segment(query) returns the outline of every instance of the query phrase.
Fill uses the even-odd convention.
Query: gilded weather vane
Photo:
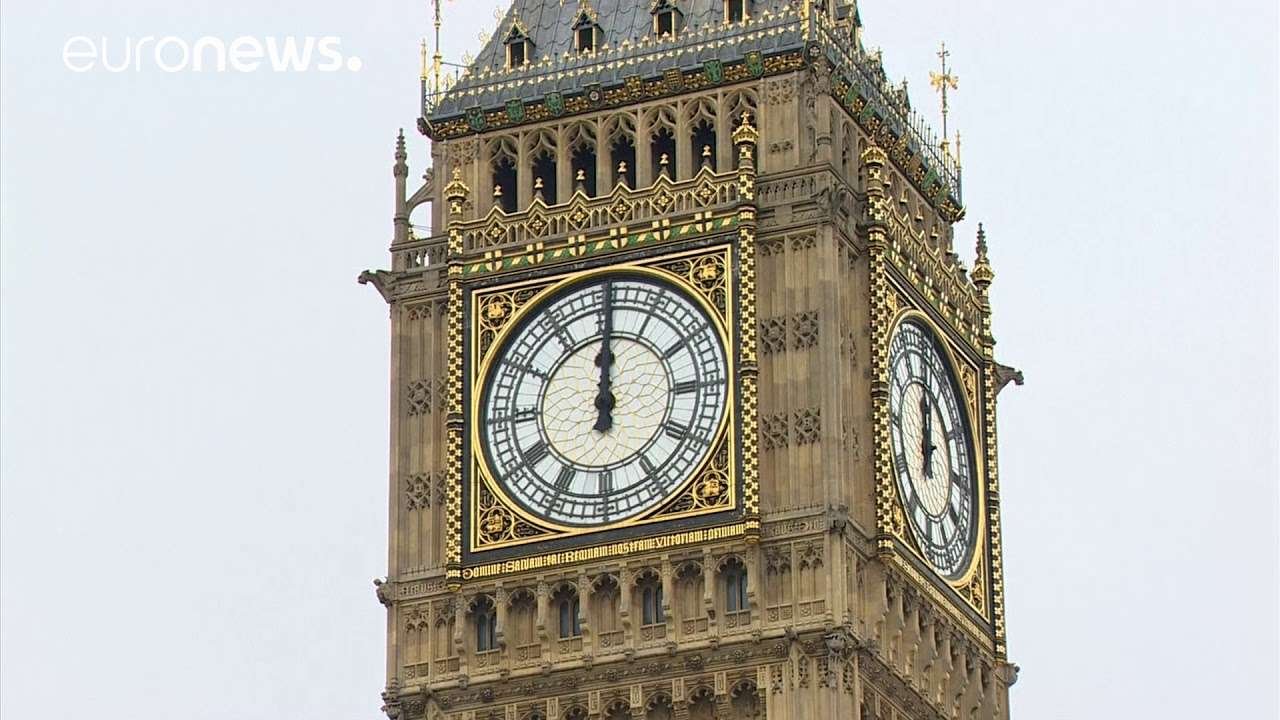
[[[941,62],[941,73],[930,71],[930,85],[939,92],[941,97],[942,135],[941,147],[944,151],[948,151],[948,138],[947,121],[949,109],[948,96],[948,90],[958,90],[958,77],[948,68],[947,59],[950,54],[943,42],[937,55]],[[957,133],[957,155],[959,148],[959,138]]]

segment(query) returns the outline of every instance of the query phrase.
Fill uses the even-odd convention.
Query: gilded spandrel
[[[393,329],[390,566],[377,592],[389,615],[386,713],[405,720],[749,718],[1005,718],[1016,669],[1006,658],[994,409],[996,394],[1016,371],[995,363],[988,290],[994,278],[984,233],[970,273],[953,250],[953,224],[962,217],[958,146],[936,139],[863,41],[856,4],[773,0],[605,1],[517,0],[461,76],[446,81],[441,56],[424,51],[421,132],[433,140],[426,185],[408,194],[408,154],[401,138],[395,154],[396,208],[391,270],[363,274],[390,304]],[[429,202],[431,228],[410,226],[410,212]],[[955,77],[945,63],[934,87],[955,90]]]

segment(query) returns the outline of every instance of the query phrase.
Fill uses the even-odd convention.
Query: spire
[[[394,157],[395,161],[393,173],[396,177],[407,177],[407,155],[406,146],[403,128],[400,128],[397,135]]]
[[[974,267],[971,273],[971,278],[980,291],[985,294],[992,282],[995,275],[990,265],[985,232],[983,224],[979,222],[977,233],[976,256]]]

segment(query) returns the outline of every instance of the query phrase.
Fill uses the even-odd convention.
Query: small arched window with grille
[[[504,40],[508,68],[515,68],[523,66],[532,61],[534,48],[533,43],[524,24],[517,19],[512,25]]]
[[[680,31],[683,20],[683,15],[673,0],[654,0],[651,8],[654,32],[658,37],[674,37]]]
[[[558,639],[567,639],[581,637],[580,605],[577,592],[571,588],[566,587],[556,594],[556,603],[558,618]]]
[[[748,18],[749,8],[749,4],[748,0],[725,0],[725,18],[727,22],[734,23],[741,22]]]
[[[578,53],[589,53],[597,50],[601,40],[601,31],[593,12],[584,8],[578,15],[572,27],[575,43],[575,47]]]
[[[722,570],[722,578],[725,595],[725,611],[730,613],[743,611],[748,609],[748,597],[747,568],[740,562],[735,559],[727,563]]]
[[[653,625],[666,622],[663,610],[663,602],[662,587],[660,582],[647,582],[641,586],[642,623],[646,625]]]
[[[472,612],[475,632],[475,643],[477,652],[485,652],[497,649],[496,628],[496,610],[491,599],[486,597],[477,600]]]

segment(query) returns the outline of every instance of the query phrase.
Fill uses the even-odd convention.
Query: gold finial
[[[757,130],[751,123],[751,117],[749,113],[743,113],[739,126],[735,128],[732,134],[732,140],[735,145],[741,145],[745,143],[756,144],[759,138],[759,134]]]
[[[427,42],[425,38],[422,38],[420,42],[420,77],[422,80],[426,80],[428,76],[427,52]]]
[[[463,180],[460,168],[455,167],[452,171],[452,177],[450,181],[444,188],[444,196],[449,205],[450,212],[453,214],[460,214],[463,210],[463,203],[470,190]]]
[[[971,277],[975,285],[984,293],[991,284],[995,275],[989,262],[985,231],[982,223],[979,223],[977,233],[976,256],[974,267],[971,273]]]
[[[961,135],[959,131],[956,131],[955,136],[955,153],[954,155],[957,167],[961,166]]]
[[[942,148],[946,151],[948,134],[947,127],[947,119],[949,110],[948,97],[948,90],[958,90],[958,77],[951,72],[947,65],[947,59],[950,54],[943,42],[937,55],[941,61],[941,73],[930,71],[930,85],[940,93],[941,99],[942,125]]]

